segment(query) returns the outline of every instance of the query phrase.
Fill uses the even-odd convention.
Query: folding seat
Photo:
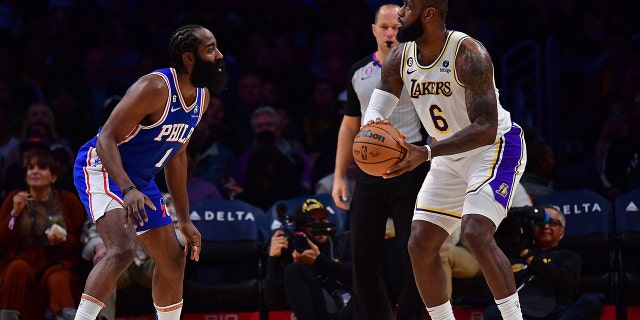
[[[262,312],[262,293],[261,280],[263,276],[263,261],[266,256],[263,239],[261,235],[258,223],[263,220],[264,212],[260,209],[240,200],[205,200],[191,207],[191,219],[202,235],[202,248],[199,261],[193,261],[187,258],[187,268],[185,273],[184,290],[185,312],[202,312],[247,311]]]
[[[590,189],[580,189],[576,190],[558,191],[537,199],[535,205],[544,205],[548,204],[556,206],[565,215],[566,221],[565,234],[559,245],[560,248],[572,250],[580,254],[582,261],[580,289],[584,293],[601,293],[605,296],[604,303],[617,303],[617,292],[616,288],[617,274],[615,266],[615,249],[613,239],[613,203]]]
[[[625,193],[619,196],[615,200],[615,231],[618,238],[619,279],[620,291],[619,312],[626,314],[627,306],[640,306],[640,208],[640,188]]]

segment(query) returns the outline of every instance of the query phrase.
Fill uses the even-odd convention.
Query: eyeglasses
[[[551,227],[559,227],[557,226],[563,227],[563,226],[560,220],[552,218],[549,218],[549,221],[545,224],[547,224]]]

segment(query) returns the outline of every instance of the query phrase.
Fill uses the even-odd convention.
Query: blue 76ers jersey
[[[176,71],[172,68],[167,68],[154,71],[146,76],[159,76],[164,79],[168,87],[169,93],[164,112],[157,122],[148,126],[138,124],[118,145],[124,169],[134,184],[140,189],[145,188],[154,177],[188,140],[201,118],[205,96],[203,88],[197,88],[197,95],[194,103],[187,107],[177,84]],[[104,170],[95,149],[97,139],[97,135],[81,148],[76,164],[76,169],[80,165],[86,170]]]

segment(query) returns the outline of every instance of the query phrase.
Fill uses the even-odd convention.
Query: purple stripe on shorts
[[[510,131],[505,134],[502,138],[503,149],[496,169],[495,178],[489,184],[494,192],[494,199],[506,208],[509,203],[519,169],[522,164],[523,150],[522,129],[514,123]]]

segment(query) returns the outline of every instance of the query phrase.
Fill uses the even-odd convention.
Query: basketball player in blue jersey
[[[218,93],[224,88],[226,79],[222,62],[223,56],[212,33],[202,26],[188,25],[177,29],[170,38],[170,68],[160,69],[142,77],[130,87],[121,101],[115,108],[98,134],[80,149],[74,168],[74,182],[90,217],[96,224],[97,229],[107,248],[106,256],[95,266],[88,277],[75,320],[94,320],[113,290],[120,274],[129,266],[136,254],[136,239],[155,262],[152,293],[158,320],[179,320],[182,308],[183,280],[186,255],[195,260],[199,260],[201,235],[190,220],[186,183],[186,147],[193,130],[200,120],[210,99],[210,91]],[[170,216],[166,210],[163,198],[153,178],[164,168],[168,189],[174,201],[179,228],[186,240],[184,251],[179,245]]]
[[[462,236],[478,262],[504,319],[522,319],[520,307],[511,265],[494,240],[493,235],[497,227],[506,216],[513,195],[526,163],[526,152],[521,128],[511,121],[509,113],[501,107],[495,85],[493,65],[489,53],[479,42],[462,33],[445,29],[448,0],[405,0],[398,14],[401,25],[397,37],[401,44],[392,49],[383,64],[381,81],[373,93],[364,118],[366,124],[388,120],[388,116],[394,108],[402,91],[407,90],[428,133],[436,141],[426,146],[417,146],[401,141],[409,152],[404,160],[388,169],[383,178],[392,178],[406,173],[427,161],[431,161],[431,167],[416,199],[411,235],[408,246],[417,285],[432,320],[455,319],[447,296],[445,275],[439,254],[442,243],[461,224]]]
[[[393,218],[397,245],[390,248],[401,261],[391,261],[401,267],[395,269],[401,274],[393,277],[403,280],[398,284],[400,292],[397,298],[397,320],[423,320],[424,306],[419,294],[413,274],[407,245],[410,234],[415,199],[429,168],[429,163],[422,164],[411,173],[392,179],[386,179],[369,175],[358,169],[352,199],[348,198],[348,188],[344,177],[350,162],[353,158],[351,150],[354,139],[362,124],[362,116],[365,112],[372,94],[380,80],[382,63],[393,47],[397,45],[396,35],[400,25],[397,19],[397,11],[400,7],[395,4],[385,4],[377,10],[372,28],[378,50],[353,64],[351,68],[351,75],[347,87],[347,100],[338,138],[332,195],[336,204],[344,209],[350,209],[350,227],[352,244],[354,291],[353,299],[354,319],[379,320],[394,319],[393,308],[389,301],[394,301],[396,297],[388,297],[381,275],[384,263],[385,229],[388,218]],[[403,93],[397,106],[389,117],[399,131],[405,133],[407,143],[423,145],[425,140],[421,132],[420,120],[411,100],[407,93]]]

